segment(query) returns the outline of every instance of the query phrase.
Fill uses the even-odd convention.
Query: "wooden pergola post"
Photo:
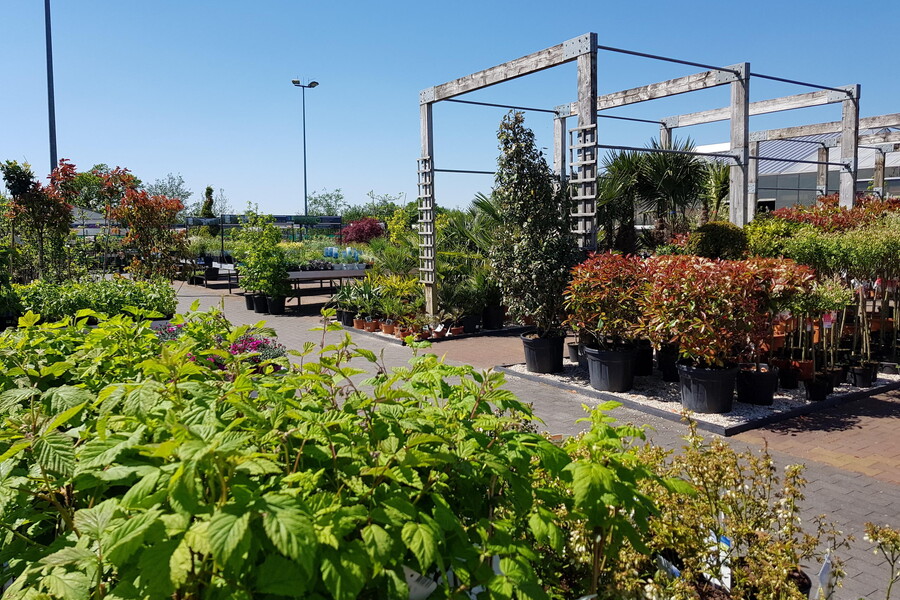
[[[673,133],[672,128],[664,124],[660,124],[660,147],[665,148],[671,148],[672,143]]]
[[[437,286],[436,281],[434,211],[435,207],[434,190],[433,131],[433,113],[434,87],[420,93],[420,117],[421,157],[418,162],[418,206],[419,212],[418,229],[420,245],[419,258],[419,278],[424,287],[426,314],[435,315],[437,308]]]
[[[817,183],[816,181],[817,194],[824,196],[828,194],[828,165],[826,164],[829,160],[829,148],[826,146],[821,146],[817,152],[817,160],[819,163],[817,166]]]
[[[884,197],[885,179],[885,169],[886,155],[885,151],[879,148],[875,157],[875,160],[873,176],[873,189],[874,193],[883,198]]]
[[[554,145],[553,164],[553,169],[559,185],[563,187],[566,185],[567,176],[566,167],[566,119],[568,116],[568,112],[562,112],[559,107],[554,120],[553,141]]]
[[[742,228],[748,221],[748,199],[749,123],[749,82],[750,64],[745,62],[729,67],[735,71],[738,76],[731,84],[730,124],[731,128],[730,145],[731,154],[735,156],[735,162],[730,169],[729,199],[730,203],[730,222]]]
[[[596,231],[596,208],[598,168],[597,163],[598,154],[597,121],[597,101],[598,95],[597,72],[597,33],[590,33],[580,37],[578,46],[572,50],[577,54],[577,81],[578,99],[576,103],[578,115],[578,125],[576,129],[573,147],[575,151],[573,187],[573,230],[576,234],[579,246],[582,250],[595,250],[597,246]]]
[[[851,87],[846,99],[842,102],[841,138],[840,142],[841,150],[841,162],[846,165],[841,169],[840,182],[840,195],[839,204],[843,207],[851,208],[854,204],[856,192],[856,183],[858,168],[859,108],[860,86],[856,85]]]
[[[759,166],[759,161],[755,158],[749,158],[748,163],[747,188],[748,192],[747,217],[747,222],[752,221],[755,217],[759,195],[758,192]],[[748,149],[749,155],[754,157],[759,155],[759,141],[752,141],[748,143]]]

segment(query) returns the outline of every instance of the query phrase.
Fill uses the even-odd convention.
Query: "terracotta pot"
[[[395,324],[393,323],[387,324],[389,323],[381,322],[381,331],[386,334],[391,335],[395,334]]]
[[[799,371],[799,379],[802,381],[808,381],[813,379],[814,372],[813,371],[813,360],[791,360],[791,365]]]
[[[354,318],[353,321],[353,327],[357,329],[365,329],[366,322],[365,319],[359,318]]]
[[[763,352],[774,351],[778,350],[784,347],[785,345],[786,336],[783,334],[780,335],[776,333],[765,342],[762,345],[761,349]]]
[[[366,332],[373,332],[377,331],[380,327],[380,320],[373,320],[371,321],[366,321],[364,327]]]
[[[411,329],[407,328],[397,328],[395,331],[396,338],[403,339],[413,333]]]
[[[442,329],[440,330],[436,330],[432,331],[431,338],[434,339],[440,339],[444,338],[447,334],[447,330],[446,329]]]
[[[464,327],[460,326],[455,326],[450,328],[450,335],[455,336],[462,335],[464,332]]]

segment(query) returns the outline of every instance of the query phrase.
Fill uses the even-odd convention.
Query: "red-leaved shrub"
[[[342,243],[366,243],[375,238],[384,235],[385,231],[380,222],[376,219],[368,217],[351,222],[341,230]]]

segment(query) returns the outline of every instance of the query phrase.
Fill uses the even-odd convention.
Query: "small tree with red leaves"
[[[55,261],[56,269],[50,269],[48,254],[58,258],[64,257],[64,245],[73,219],[71,201],[76,193],[72,183],[76,175],[75,166],[63,158],[51,174],[49,185],[45,186],[35,179],[29,165],[8,161],[0,166],[4,180],[12,197],[7,206],[7,216],[12,222],[15,233],[24,243],[33,246],[37,258],[34,275],[39,278],[55,275],[59,276],[63,271],[62,261]]]
[[[371,218],[364,218],[352,222],[341,230],[341,236],[342,242],[351,243],[366,243],[375,238],[384,235],[385,230],[377,219]]]
[[[174,231],[171,226],[176,223],[178,214],[184,207],[181,201],[163,196],[152,196],[145,190],[140,190],[127,185],[119,187],[120,182],[110,181],[108,189],[115,195],[115,191],[121,189],[123,193],[116,206],[110,206],[108,210],[109,217],[127,228],[128,232],[123,242],[126,246],[130,246],[136,253],[128,270],[137,279],[172,278],[176,273],[180,258],[184,255],[186,244],[184,233]]]

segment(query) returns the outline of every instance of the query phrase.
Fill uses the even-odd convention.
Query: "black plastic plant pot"
[[[799,389],[799,370],[792,367],[786,367],[779,370],[778,378],[779,384],[782,389]]]
[[[774,395],[778,386],[778,369],[762,364],[758,371],[755,364],[748,367],[742,367],[738,372],[736,378],[736,385],[737,401],[742,403],[765,406],[773,405]]]
[[[824,377],[817,376],[812,380],[804,381],[805,395],[808,400],[817,402],[824,401],[833,390],[830,380]]]
[[[568,357],[571,362],[578,363],[580,358],[580,344],[576,342],[567,342]]]
[[[504,322],[504,309],[500,306],[487,306],[482,313],[482,328],[486,330],[498,330],[503,328]]]
[[[348,327],[353,327],[354,323],[354,316],[355,316],[353,311],[344,311],[341,318],[341,322],[343,326]]]
[[[873,384],[872,369],[867,366],[853,366],[849,369],[848,378],[848,382],[853,386],[862,388],[871,387]]]
[[[634,349],[608,350],[599,350],[586,347],[584,351],[587,358],[591,386],[599,391],[622,392],[629,391],[633,387],[634,373],[635,353]]]
[[[657,367],[661,372],[663,381],[668,382],[677,382],[680,380],[677,366],[678,352],[677,348],[669,347],[664,347],[656,351],[656,357]]]
[[[682,405],[685,409],[702,414],[719,414],[731,412],[733,404],[736,378],[739,367],[716,369],[696,367],[679,363],[677,367],[680,379],[680,386]]]
[[[279,297],[267,297],[267,301],[269,313],[273,315],[281,315],[285,314],[285,296]]]
[[[254,296],[254,311],[257,313],[268,313],[268,306],[267,297],[262,294],[258,294]]]
[[[634,367],[634,376],[651,376],[653,373],[653,347],[647,343],[639,343],[636,349]]]
[[[524,348],[526,367],[528,371],[538,373],[551,373],[563,371],[563,347],[566,339],[562,336],[546,337],[526,337],[533,334],[523,334],[521,337]]]
[[[254,295],[249,293],[245,293],[244,297],[247,311],[248,310],[254,310]]]
[[[886,374],[898,374],[898,364],[894,362],[881,362],[879,368],[880,372]]]
[[[481,319],[480,315],[467,315],[462,317],[460,323],[464,328],[464,333],[468,334],[472,334],[477,332],[478,325],[481,323]]]
[[[207,267],[204,271],[204,276],[207,281],[218,281],[220,272],[218,267]]]

